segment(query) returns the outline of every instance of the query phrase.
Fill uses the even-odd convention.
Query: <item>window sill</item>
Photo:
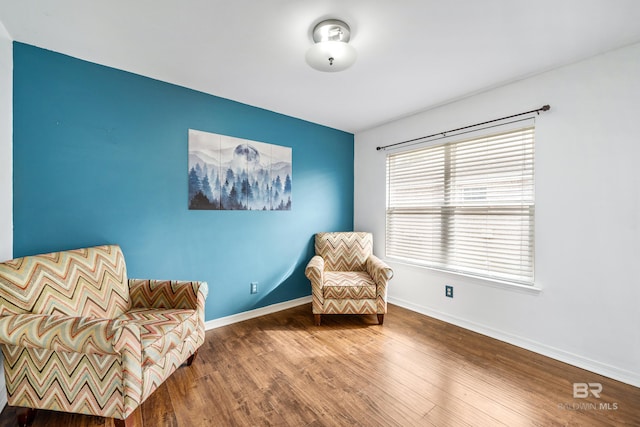
[[[535,285],[527,285],[520,283],[503,280],[477,276],[475,275],[432,267],[412,263],[392,258],[387,258],[386,261],[390,264],[397,264],[421,270],[428,270],[448,275],[464,277],[472,280],[474,284],[522,292],[536,295],[542,292],[542,288]]]

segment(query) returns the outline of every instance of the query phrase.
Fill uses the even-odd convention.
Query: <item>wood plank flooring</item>
[[[390,304],[383,326],[378,326],[376,316],[322,316],[322,326],[314,326],[309,304],[210,331],[192,367],[181,367],[142,405],[140,413],[145,427],[238,426],[516,426],[640,426],[640,389],[562,363]],[[96,417],[39,411],[33,427],[112,427],[112,421]],[[600,398],[573,399],[573,382],[603,384]],[[0,427],[15,425],[15,410],[7,406],[0,415]]]

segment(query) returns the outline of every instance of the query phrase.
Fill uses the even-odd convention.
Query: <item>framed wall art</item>
[[[292,148],[218,134],[189,129],[188,155],[188,207],[192,210],[291,210],[292,202]]]

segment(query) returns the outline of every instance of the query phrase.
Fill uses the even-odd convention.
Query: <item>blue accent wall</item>
[[[311,294],[303,269],[313,253],[313,234],[319,231],[353,230],[353,135],[344,132],[247,105],[16,42],[14,50],[14,256],[18,256],[110,243],[120,244],[124,252],[130,278],[201,280],[209,282],[206,319],[210,320]],[[188,128],[292,147],[293,183],[292,211],[190,211],[187,207],[188,175]],[[250,295],[250,282],[259,281],[259,294]]]

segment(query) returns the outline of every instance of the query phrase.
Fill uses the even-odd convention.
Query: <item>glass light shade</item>
[[[354,64],[357,56],[355,48],[347,43],[339,41],[323,41],[317,43],[310,47],[306,54],[306,62],[313,68],[320,71],[329,72],[336,72],[344,70]]]

